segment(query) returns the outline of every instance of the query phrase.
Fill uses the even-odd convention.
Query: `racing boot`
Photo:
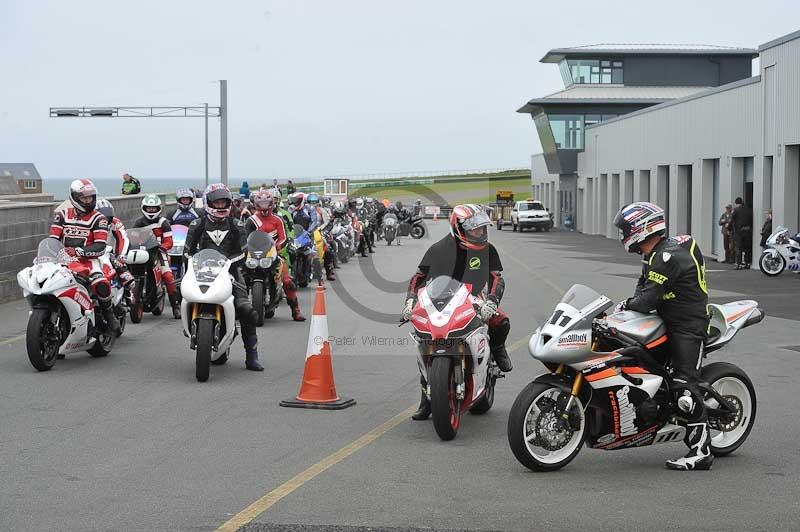
[[[334,266],[332,261],[329,261],[325,263],[326,278],[328,281],[336,281],[336,277],[333,271],[334,270]]]
[[[257,339],[255,336],[245,340],[246,369],[253,371],[263,371],[264,369],[259,362],[259,357],[257,349]]]
[[[295,321],[299,321],[301,322],[306,320],[306,319],[301,312],[297,298],[287,298],[287,302],[290,307],[292,314],[292,319]]]
[[[421,377],[420,381],[421,387],[421,395],[419,409],[412,414],[411,418],[416,421],[421,420],[426,420],[430,417],[431,413],[431,408],[430,401],[427,396],[425,390],[426,385],[425,381]]]
[[[176,292],[170,295],[169,294],[169,299],[172,309],[174,319],[181,319],[181,310],[180,297],[176,289]]]
[[[122,335],[122,329],[115,315],[111,300],[100,301],[100,309],[103,315],[108,331],[112,333],[116,338]]]
[[[507,317],[503,317],[493,328],[490,322],[489,338],[489,345],[492,356],[495,362],[501,371],[505,373],[509,372],[514,368],[505,346],[505,342],[510,331],[510,322]]]
[[[710,450],[710,433],[707,421],[687,423],[684,442],[689,448],[688,452],[684,457],[666,461],[665,465],[667,469],[678,470],[711,470],[714,457]]]

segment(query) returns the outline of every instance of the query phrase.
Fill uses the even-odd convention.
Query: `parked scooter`
[[[65,253],[63,244],[56,239],[46,238],[40,242],[34,264],[18,273],[17,280],[31,309],[26,332],[26,347],[29,360],[38,371],[52,370],[58,356],[85,350],[93,357],[103,357],[110,353],[117,337],[107,330],[102,313],[97,311],[98,303],[80,274],[87,267],[78,260]],[[122,288],[116,283],[112,283],[112,301],[116,316],[123,331],[125,324],[125,305]]]
[[[190,337],[190,348],[196,352],[196,378],[200,383],[209,379],[211,364],[219,365],[227,361],[230,347],[237,333],[232,280],[229,272],[231,263],[225,256],[213,249],[204,249],[192,256],[184,276],[182,286],[181,318],[185,336]]]
[[[245,261],[245,274],[250,293],[252,304],[257,313],[256,326],[264,325],[264,320],[273,318],[278,304],[284,298],[283,285],[279,277],[280,273],[279,268],[281,264],[274,241],[269,234],[259,231],[254,231],[248,236],[247,245],[247,255]]]
[[[418,291],[418,300],[410,320],[415,329],[412,336],[418,347],[418,366],[428,384],[427,394],[430,400],[432,417],[435,430],[442,440],[451,440],[457,435],[462,414],[467,410],[476,415],[485,414],[493,406],[495,381],[501,374],[490,354],[488,327],[479,317],[475,307],[481,301],[471,294],[468,286],[447,276],[439,276]]]
[[[126,260],[128,267],[135,279],[136,287],[136,292],[133,305],[130,310],[130,316],[133,323],[141,322],[144,312],[151,312],[156,316],[161,315],[164,309],[166,296],[166,290],[162,281],[161,270],[158,265],[159,255],[158,250],[159,244],[152,230],[148,228],[136,228],[128,230],[128,236],[130,243]]]
[[[790,236],[788,229],[784,227],[780,227],[767,239],[765,249],[763,250],[759,260],[759,267],[764,274],[770,276],[775,276],[779,275],[786,269],[796,273],[800,273],[800,235]]]
[[[563,467],[573,460],[586,443],[592,448],[609,450],[683,441],[686,428],[677,422],[680,415],[671,386],[672,381],[665,324],[659,316],[626,310],[606,315],[614,303],[608,298],[583,285],[573,285],[558,303],[552,316],[530,337],[529,350],[532,356],[544,364],[548,372],[537,377],[520,392],[510,411],[507,432],[510,447],[520,463],[534,471],[551,471]],[[711,431],[711,452],[717,456],[729,455],[742,445],[752,429],[756,413],[756,394],[750,379],[743,370],[728,362],[716,362],[701,367],[702,387]],[[764,316],[756,301],[745,300],[724,304],[710,304],[710,334],[705,344],[703,357],[726,346],[741,329],[759,323]]]

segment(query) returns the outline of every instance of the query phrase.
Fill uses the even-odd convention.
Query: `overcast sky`
[[[229,79],[230,175],[235,177],[306,176],[388,171],[520,167],[529,166],[529,156],[540,149],[530,117],[514,112],[528,100],[562,88],[557,66],[537,62],[551,48],[605,42],[698,43],[752,47],[800,28],[800,2],[759,0],[641,2],[408,0],[401,1],[357,0],[116,1],[0,0],[0,162],[35,162],[44,176],[117,176],[125,169],[138,176],[184,177],[203,174],[203,119],[48,119],[48,107],[63,105],[191,105],[219,102],[217,79]],[[211,121],[211,174],[218,174],[218,122]]]

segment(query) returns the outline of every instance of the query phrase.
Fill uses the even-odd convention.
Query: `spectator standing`
[[[127,173],[124,173],[122,177],[123,177],[123,182],[121,191],[123,195],[133,195],[141,193],[141,185],[139,180]]]
[[[735,201],[735,207],[732,214],[733,233],[735,242],[735,258],[737,269],[750,269],[752,250],[752,230],[753,220],[752,211],[749,207],[745,205],[741,197],[737,197]]]
[[[242,198],[249,199],[251,193],[248,182],[246,180],[242,182],[242,185],[239,189],[239,194],[240,194]]]
[[[761,236],[760,247],[765,249],[767,240],[771,235],[773,230],[772,217],[772,211],[771,209],[766,212],[766,219],[762,227]]]
[[[296,189],[291,179],[289,179],[287,185],[287,196],[292,194],[296,192]]]
[[[732,222],[732,204],[727,204],[721,216],[718,223],[721,229],[723,240],[723,245],[725,253],[724,263],[728,264],[733,263],[734,251],[734,244]]]

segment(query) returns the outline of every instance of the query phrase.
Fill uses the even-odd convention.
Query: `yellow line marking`
[[[379,438],[408,419],[418,406],[412,406],[362,436],[356,440],[318,462],[271,491],[267,493],[219,527],[216,532],[234,532],[251,521],[285,497],[328,469],[342,461]]]
[[[410,418],[411,414],[416,410],[418,406],[412,406],[362,436],[339,450],[323,459],[261,497],[215,530],[219,532],[234,532],[246,525],[282,499],[322,473],[355,453]],[[512,343],[507,349],[512,352],[527,344],[529,338],[525,336]]]
[[[10,344],[17,341],[25,338],[27,334],[22,334],[17,336],[0,341],[0,346]]]
[[[504,255],[508,257],[533,276],[546,284],[561,296],[567,291],[565,290],[555,283],[545,277],[540,273],[530,268],[527,264],[499,246],[495,244],[495,248],[499,251],[502,251]]]

